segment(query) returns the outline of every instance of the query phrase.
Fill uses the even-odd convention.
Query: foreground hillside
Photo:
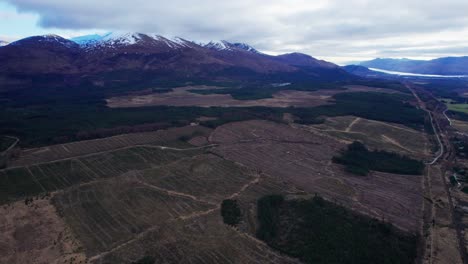
[[[322,258],[303,256],[301,247],[290,242],[288,236],[263,236],[266,230],[278,228],[278,234],[282,234],[291,214],[302,217],[303,211],[293,202],[319,195],[332,202],[321,205],[333,215],[320,211],[330,221],[342,221],[362,228],[355,238],[366,244],[370,234],[383,243],[392,241],[391,249],[372,244],[374,254],[365,263],[371,263],[388,254],[401,263],[410,263],[416,253],[416,237],[420,224],[422,199],[421,176],[372,172],[368,177],[354,176],[346,172],[341,165],[332,163],[332,157],[347,146],[344,142],[312,128],[257,120],[253,121],[229,123],[212,130],[197,126],[154,132],[125,135],[104,139],[64,144],[23,151],[10,167],[0,172],[3,187],[0,191],[2,207],[2,244],[8,245],[3,251],[1,263],[18,263],[31,257],[47,263],[59,262],[78,263],[131,263],[145,258],[156,263],[218,263],[222,262],[245,263],[300,263],[300,258],[307,263],[326,263],[337,248],[322,249]],[[269,225],[260,199],[269,195],[281,195],[289,199],[278,212],[282,220],[279,225]],[[221,211],[225,210],[226,199],[239,207],[237,220],[226,223]],[[337,233],[330,235],[338,246],[346,244]],[[305,221],[323,221],[310,215],[303,215]],[[301,221],[294,232],[300,232],[303,225]],[[312,244],[305,244],[313,250],[319,250]],[[29,239],[31,233],[35,238],[34,242]]]

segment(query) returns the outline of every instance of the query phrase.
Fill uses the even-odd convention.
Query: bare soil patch
[[[57,214],[55,209],[48,199],[40,199],[26,205],[22,200],[11,204],[2,206],[0,210],[0,263],[11,264],[20,264],[29,263],[33,264],[64,263],[85,263],[86,257],[82,251],[80,242],[75,238],[63,221]]]

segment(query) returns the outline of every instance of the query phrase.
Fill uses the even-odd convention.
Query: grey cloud
[[[278,53],[282,52],[301,51],[316,56],[340,58],[341,57],[380,56],[418,56],[424,53],[449,55],[467,51],[459,48],[464,43],[463,35],[456,32],[468,31],[468,17],[465,13],[468,8],[468,0],[429,1],[425,0],[350,0],[346,1],[338,0],[273,0],[269,1],[253,0],[222,1],[216,0],[192,0],[150,1],[136,0],[132,1],[90,0],[73,1],[53,0],[7,0],[21,12],[34,12],[40,15],[40,25],[47,28],[72,29],[95,29],[148,32],[171,36],[175,35],[198,41],[221,39],[246,42],[260,49]],[[431,33],[454,31],[444,48],[437,51],[423,46],[436,46],[441,40],[436,37],[430,38]],[[402,40],[419,38],[422,33],[430,36],[425,44],[409,44]],[[396,42],[381,44],[385,38],[401,38]],[[366,45],[356,45],[361,42],[370,42]]]

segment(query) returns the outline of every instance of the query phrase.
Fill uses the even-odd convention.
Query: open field
[[[451,119],[452,125],[455,129],[462,133],[468,133],[468,122],[454,119]]]
[[[422,132],[399,124],[395,124],[366,119],[352,116],[343,116],[339,117],[330,117],[322,124],[305,127],[307,129],[313,129],[341,140],[346,143],[350,143],[357,140],[362,142],[367,146],[375,150],[381,150],[398,153],[421,159],[427,158],[431,156],[429,144],[430,144],[426,134]]]
[[[329,199],[374,217],[388,221],[405,230],[417,231],[420,226],[422,199],[421,176],[408,176],[374,172],[367,177],[360,177],[347,174],[342,167],[331,162],[332,157],[345,148],[345,144],[332,138],[287,126],[264,121],[248,121],[227,124],[217,128],[210,137],[210,142],[221,144],[212,150],[226,158],[243,164],[256,169],[290,183],[310,193],[317,193]]]
[[[463,113],[468,113],[468,104],[447,104],[450,111],[462,112]]]
[[[18,159],[10,161],[10,167],[22,166],[63,159],[90,154],[115,150],[138,145],[166,145],[170,142],[176,141],[182,137],[190,137],[194,135],[201,136],[207,136],[211,130],[207,128],[198,126],[188,126],[179,128],[173,128],[166,130],[161,130],[149,132],[126,134],[99,139],[75,142],[38,148],[28,149],[23,150]]]
[[[454,103],[456,102],[452,99],[448,98],[441,98],[440,100],[444,103],[446,104],[447,108],[451,111],[461,112],[464,113],[468,113],[468,105],[465,101],[465,103]],[[463,94],[464,96],[466,95],[464,94]]]
[[[207,89],[206,87],[185,87],[175,88],[172,92],[166,93],[156,93],[144,95],[114,97],[107,99],[107,105],[112,108],[125,107],[158,106],[162,105],[175,106],[191,106],[210,107],[214,106],[225,107],[250,107],[254,106],[275,107],[311,107],[328,104],[332,96],[339,93],[348,92],[367,92],[371,91],[375,92],[398,93],[397,91],[388,89],[354,85],[344,86],[342,90],[338,89],[326,89],[315,91],[300,91],[290,90],[280,91],[274,94],[272,98],[253,100],[236,100],[229,94],[200,94],[192,93],[188,90]]]

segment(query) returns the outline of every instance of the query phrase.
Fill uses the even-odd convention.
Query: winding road
[[[465,248],[465,244],[464,231],[458,220],[454,217],[455,213],[455,209],[450,189],[450,184],[446,179],[445,175],[452,170],[452,162],[455,158],[451,143],[449,139],[449,132],[441,126],[441,121],[446,119],[451,127],[452,123],[446,113],[448,109],[445,105],[441,108],[442,103],[431,94],[425,90],[418,91],[428,95],[430,101],[438,102],[433,110],[428,109],[425,102],[421,100],[414,88],[414,84],[408,83],[404,84],[413,94],[417,100],[420,107],[429,114],[432,127],[436,136],[439,146],[439,153],[432,161],[427,163],[427,172],[424,177],[425,181],[425,193],[430,195],[424,198],[429,200],[430,208],[423,209],[430,211],[431,218],[424,217],[424,223],[427,229],[423,229],[428,237],[425,238],[425,259],[424,263],[432,264],[437,255],[437,251],[434,252],[434,228],[441,228],[438,224],[439,218],[444,216],[438,216],[437,212],[439,209],[435,208],[435,202],[444,195],[448,202],[448,210],[450,214],[449,218],[456,235],[458,250],[462,263],[467,263],[467,258]],[[439,193],[439,196],[432,194],[432,189],[442,186],[433,186],[432,179],[435,177],[440,177],[439,182],[443,182],[443,186],[444,193]],[[437,174],[431,173],[433,169]],[[448,244],[444,246],[450,246]]]

